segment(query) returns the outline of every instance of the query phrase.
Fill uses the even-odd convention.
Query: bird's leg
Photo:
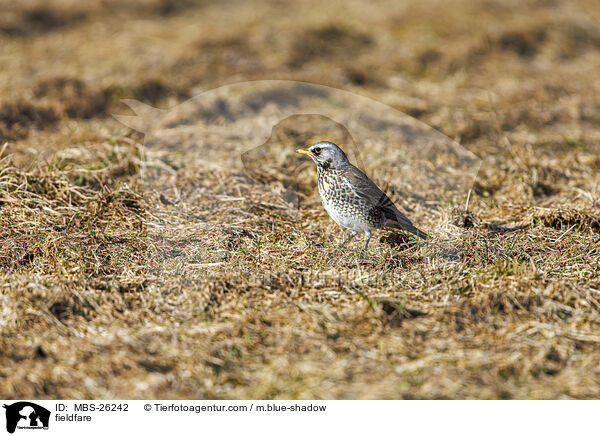
[[[355,231],[351,231],[351,234],[340,244],[336,247],[334,251],[330,254],[329,259],[329,261],[332,261],[334,257],[338,256],[343,248],[347,245],[347,243],[351,241],[351,240],[359,233]]]
[[[367,251],[369,242],[371,238],[372,234],[370,231],[366,231],[365,234],[365,240],[366,240],[364,249]]]
[[[351,231],[351,233],[338,247],[338,249],[340,249],[346,246],[346,245],[359,233],[355,231]]]

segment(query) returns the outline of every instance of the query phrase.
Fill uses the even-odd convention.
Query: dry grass
[[[439,1],[343,5],[259,3],[148,0],[136,2],[15,1],[0,14],[0,145],[4,143],[0,171],[0,396],[7,398],[600,398],[600,134],[600,89],[596,79],[600,64],[600,9],[596,1]],[[232,104],[198,109],[193,120],[217,128],[234,124],[231,137],[214,136],[201,143],[177,135],[174,147],[163,149],[110,117],[127,111],[119,98],[135,98],[160,107],[170,107],[204,90],[232,82],[267,78],[303,80],[353,90],[411,115],[455,139],[483,160],[465,215],[465,191],[452,191],[441,205],[438,190],[417,185],[419,173],[389,179],[389,155],[376,156],[385,139],[362,141],[332,120],[309,116],[286,119],[270,134],[269,109],[300,107],[309,111],[313,100],[287,100],[278,92],[253,94]],[[425,231],[448,236],[457,249],[453,256],[443,255],[434,241],[418,246],[392,233],[379,233],[368,254],[355,241],[345,253],[334,251],[342,233],[319,206],[313,168],[290,151],[323,135],[358,153],[364,164]],[[272,159],[259,168],[239,156],[264,141]],[[187,133],[183,108],[174,124]],[[368,128],[386,130],[375,113]],[[257,134],[268,125],[269,138]]]

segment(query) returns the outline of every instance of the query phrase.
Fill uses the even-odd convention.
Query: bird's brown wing
[[[428,238],[425,233],[417,229],[407,217],[401,212],[398,209],[390,198],[367,176],[359,169],[351,164],[343,170],[343,177],[356,196],[365,200],[373,207],[381,211],[386,220],[387,225],[399,227],[422,238]]]

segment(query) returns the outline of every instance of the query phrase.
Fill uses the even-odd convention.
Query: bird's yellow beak
[[[311,153],[311,151],[304,149],[297,149],[296,151],[297,153],[310,155]]]

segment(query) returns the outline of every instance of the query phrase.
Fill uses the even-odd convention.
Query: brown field
[[[478,398],[527,399],[600,398],[600,3],[596,0],[461,0],[320,2],[167,0],[2,1],[0,17],[0,398],[405,399]],[[262,91],[201,104],[184,103],[201,92],[232,83],[265,79],[298,80],[346,90],[379,101],[432,127],[424,136],[444,133],[482,161],[473,184],[444,193],[446,178],[405,165],[398,177],[389,172],[411,150],[374,111],[363,139],[342,123],[314,114],[318,99],[329,105],[329,94],[302,90],[303,98],[289,98],[280,90]],[[358,237],[343,253],[335,250],[343,234],[322,209],[316,190],[314,167],[292,150],[316,139],[334,139],[361,164],[432,238],[421,245],[390,232],[376,233],[366,254]],[[160,122],[126,126],[111,115],[134,115],[124,97],[166,110]],[[186,136],[191,126],[207,129],[204,139]],[[269,124],[281,110],[304,113]],[[330,112],[342,118],[351,106],[338,106]]]

